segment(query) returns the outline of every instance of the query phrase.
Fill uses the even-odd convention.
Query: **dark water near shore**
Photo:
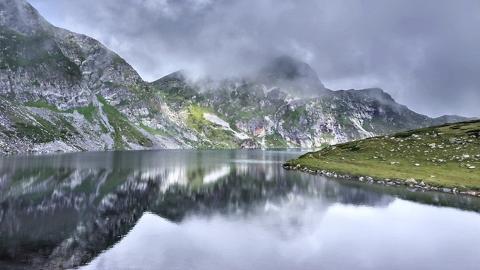
[[[417,193],[403,189],[330,179],[281,169],[282,162],[300,155],[299,151],[146,151],[68,154],[32,157],[7,157],[0,160],[0,269],[268,269],[480,269],[480,199],[436,193]]]

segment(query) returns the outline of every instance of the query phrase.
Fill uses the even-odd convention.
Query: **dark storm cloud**
[[[450,113],[480,116],[480,1],[476,0],[399,0],[395,1],[375,0],[282,0],[76,0],[36,0],[32,2],[47,18],[68,29],[94,36],[128,60],[146,80],[153,80],[178,69],[185,69],[195,76],[211,75],[222,76],[241,75],[252,71],[272,57],[284,54],[294,56],[311,64],[327,87],[334,89],[344,88],[381,87],[392,94],[397,100],[420,112],[434,115]]]

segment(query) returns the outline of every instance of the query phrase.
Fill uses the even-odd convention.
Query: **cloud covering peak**
[[[98,39],[121,55],[136,68],[145,79],[154,80],[171,72],[182,69],[195,76],[216,76],[221,77],[251,75],[273,58],[283,55],[289,55],[310,64],[328,88],[335,89],[381,87],[387,90],[399,101],[420,112],[435,115],[456,113],[472,116],[480,116],[480,75],[480,30],[480,2],[476,0],[434,0],[416,1],[412,0],[372,1],[322,0],[152,0],[68,0],[31,0],[32,4],[48,19],[59,26],[90,35]]]

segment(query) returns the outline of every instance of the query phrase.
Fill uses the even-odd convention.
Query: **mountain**
[[[123,148],[160,147],[182,147],[170,136],[156,136],[138,127],[138,123],[134,124],[135,116],[154,111],[159,102],[150,96],[145,84],[135,70],[120,57],[92,38],[52,26],[42,18],[32,6],[22,0],[0,0],[1,19],[0,24],[0,45],[2,49],[0,67],[0,144],[4,153],[33,151],[37,152],[115,149]]]
[[[469,121],[478,120],[478,118],[470,117],[471,118],[455,115],[442,115],[444,116],[437,117],[433,119],[434,125],[441,125],[447,123],[455,123],[465,121]]]
[[[406,107],[395,102],[392,97],[380,89],[347,90],[335,91],[327,90],[315,98],[299,98],[290,95],[278,88],[269,88],[265,85],[256,82],[234,81],[229,80],[221,83],[214,89],[206,89],[201,85],[189,83],[181,73],[176,72],[152,83],[151,87],[176,111],[187,116],[185,122],[188,127],[195,130],[206,138],[196,147],[236,147],[235,142],[243,147],[319,147],[323,145],[342,142],[421,127],[435,125],[438,120],[413,112]],[[215,120],[212,115],[220,119]]]
[[[158,148],[227,148],[250,147],[313,147],[430,125],[451,119],[433,119],[416,113],[397,103],[387,94],[379,89],[336,91],[326,90],[314,70],[307,64],[287,56],[278,57],[265,65],[254,77],[210,82],[204,81],[191,82],[179,71],[151,83],[145,82],[125,60],[92,38],[56,27],[48,23],[33,7],[23,0],[0,0],[0,137],[0,153],[45,153],[59,151],[77,151]]]
[[[280,56],[267,63],[258,73],[257,77],[253,79],[255,82],[266,85],[268,87],[279,87],[288,92],[304,98],[315,97],[321,96],[328,91],[318,77],[317,73],[307,64],[288,56]]]

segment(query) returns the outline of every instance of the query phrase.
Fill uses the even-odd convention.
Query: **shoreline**
[[[180,151],[184,150],[189,151],[195,150],[204,151],[219,151],[223,150],[230,151],[246,151],[250,150],[259,151],[274,151],[278,150],[293,151],[309,151],[313,149],[309,148],[294,147],[288,148],[161,148],[149,147],[151,148],[131,149],[115,149],[101,150],[102,149],[95,150],[82,150],[78,149],[69,151],[53,151],[37,152],[33,151],[13,152],[8,153],[0,152],[0,158],[31,157],[38,157],[56,155],[70,154],[83,153],[98,153],[121,152],[146,151],[172,151],[176,150]]]
[[[359,182],[367,184],[373,184],[396,187],[404,187],[413,192],[439,192],[457,195],[469,196],[477,198],[480,198],[480,191],[470,190],[460,190],[456,187],[438,187],[427,184],[420,180],[412,179],[398,179],[380,178],[376,178],[369,176],[359,176],[347,174],[341,174],[333,171],[321,170],[315,170],[299,164],[293,165],[286,163],[282,164],[283,169],[298,171],[315,175],[322,175],[333,178]]]

